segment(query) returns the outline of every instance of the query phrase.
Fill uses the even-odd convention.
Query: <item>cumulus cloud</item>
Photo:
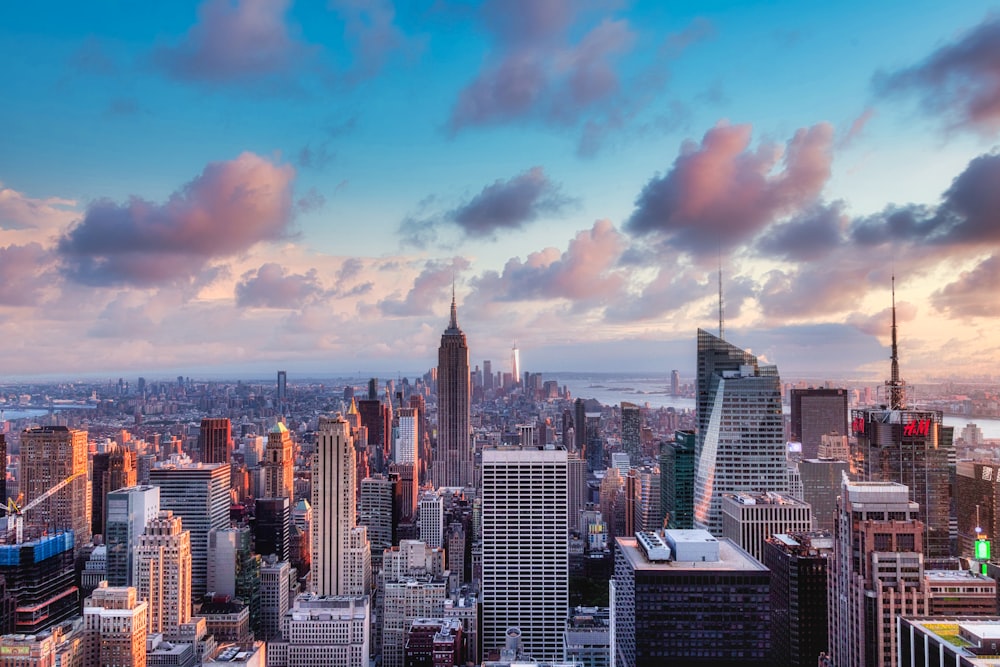
[[[154,53],[154,60],[169,74],[178,79],[210,83],[239,82],[285,74],[308,54],[309,48],[299,40],[297,28],[288,22],[285,15],[290,4],[288,0],[206,0],[198,7],[198,21],[176,44],[160,46]]]
[[[52,285],[53,279],[47,273],[53,264],[53,258],[50,252],[37,243],[30,243],[25,245],[17,245],[13,244],[0,248],[0,305],[19,306],[35,305],[44,288]]]
[[[904,69],[876,75],[874,85],[877,91],[884,96],[915,94],[927,112],[942,115],[951,126],[970,128],[991,135],[1000,130],[1000,14],[990,14],[979,24],[956,40],[939,48],[921,62]]]
[[[854,240],[862,245],[876,245],[892,241],[903,241],[934,245],[972,244],[1000,242],[1000,153],[990,153],[974,158],[960,175],[956,177],[937,207],[918,205],[889,206],[881,213],[855,221],[851,231]]]
[[[308,301],[322,295],[324,291],[315,269],[311,269],[303,274],[288,273],[280,264],[270,262],[243,274],[235,289],[237,306],[244,307],[290,309],[298,308]]]
[[[718,309],[716,276],[675,265],[665,265],[660,268],[655,278],[646,284],[638,294],[619,299],[605,310],[605,316],[608,321],[626,322],[650,320],[660,318],[669,313],[676,313],[696,303],[710,301],[712,312],[705,316],[709,318],[717,315]],[[725,309],[727,318],[737,318],[741,315],[745,302],[753,298],[756,284],[746,276],[737,276],[726,280],[725,297]]]
[[[844,239],[844,233],[849,224],[849,219],[843,211],[843,205],[840,201],[827,205],[818,203],[785,222],[767,227],[760,235],[757,242],[757,250],[764,256],[779,257],[794,261],[810,261],[819,259],[829,254],[831,249],[841,244]]]
[[[551,247],[528,255],[526,259],[513,258],[508,261],[501,272],[486,271],[472,281],[475,292],[472,299],[491,301],[509,301],[551,299],[564,299],[583,305],[607,302],[621,293],[627,279],[625,271],[615,268],[627,244],[625,238],[608,220],[598,220],[590,230],[580,231],[569,243],[565,252]]]
[[[765,144],[750,150],[751,129],[749,125],[720,124],[706,133],[700,145],[687,141],[669,172],[649,180],[636,200],[636,208],[626,223],[626,229],[637,234],[658,233],[676,247],[699,253],[742,244],[779,217],[797,213],[815,203],[830,175],[833,130],[829,124],[821,123],[810,128],[797,131],[784,148],[774,144]]]
[[[384,66],[392,54],[402,51],[412,53],[417,49],[417,44],[405,35],[395,22],[396,16],[395,7],[390,0],[330,0],[330,6],[344,22],[344,35],[353,57],[351,78],[355,79],[368,77],[377,74]]]
[[[479,73],[461,91],[452,108],[448,126],[453,133],[471,127],[529,120],[560,127],[575,127],[583,123],[585,132],[581,139],[581,152],[594,153],[609,131],[621,128],[665,83],[665,62],[692,44],[712,35],[711,24],[700,18],[678,34],[668,36],[662,47],[639,55],[647,64],[635,86],[622,86],[619,61],[634,55],[638,35],[628,21],[605,16],[594,22],[590,6],[566,1],[534,2],[527,0],[497,0],[484,3],[479,13],[482,24],[493,39],[493,47]],[[624,89],[641,88],[642,94],[632,99]]]
[[[559,214],[570,201],[546,175],[542,167],[536,166],[506,181],[498,180],[487,186],[477,195],[451,212],[449,216],[469,237],[491,236],[499,230],[519,229],[540,216]]]
[[[892,314],[892,305],[878,312],[871,314],[856,312],[848,316],[846,323],[864,333],[874,336],[889,336],[891,332]],[[901,301],[896,303],[896,316],[897,324],[913,321],[917,314],[917,308],[915,304],[909,302]]]
[[[5,187],[0,182],[0,229],[14,230],[35,229],[45,229],[68,222],[74,212],[76,201],[54,197],[40,199],[31,197],[15,190]]]
[[[133,197],[124,204],[102,199],[89,206],[84,217],[58,241],[58,250],[72,279],[89,284],[129,284],[145,286],[173,280],[187,280],[205,268],[212,258],[227,257],[245,251],[258,242],[277,240],[287,235],[292,215],[291,183],[295,172],[289,165],[278,165],[252,153],[243,153],[234,160],[208,164],[200,175],[177,191],[164,203],[160,204]]]
[[[961,272],[958,278],[933,294],[931,299],[935,307],[956,317],[993,317],[1000,316],[1000,300],[997,295],[1000,294],[1000,255],[995,254],[981,261],[973,270]]]
[[[405,316],[428,315],[434,312],[434,308],[442,299],[453,283],[457,274],[469,268],[471,262],[461,257],[455,257],[450,262],[428,261],[415,280],[413,285],[404,298],[392,297],[379,301],[378,307],[382,314],[390,316]]]

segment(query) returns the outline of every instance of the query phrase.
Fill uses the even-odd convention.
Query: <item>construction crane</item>
[[[32,509],[64,488],[78,477],[87,474],[84,472],[77,472],[64,479],[33,500],[23,507],[19,507],[15,500],[8,498],[7,505],[7,532],[15,531],[16,544],[19,545],[23,543],[23,513]]]

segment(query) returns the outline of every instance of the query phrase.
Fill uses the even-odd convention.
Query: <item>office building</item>
[[[270,498],[277,498],[284,497],[294,503],[294,489],[293,485],[294,473],[293,444],[290,432],[283,422],[278,421],[270,430],[265,450],[264,475],[265,483],[263,497]]]
[[[398,427],[394,445],[393,462],[402,463],[416,464],[419,457],[419,412],[415,407],[399,408],[398,415]]]
[[[610,609],[605,607],[576,607],[571,612],[567,620],[564,638],[562,662],[575,663],[583,667],[612,667],[611,661],[612,647],[610,641]]]
[[[611,594],[612,643],[617,667],[656,667],[668,664],[769,666],[770,630],[770,574],[764,566],[729,540],[717,540],[704,530],[667,530],[659,533],[639,533],[633,538],[618,538]]]
[[[458,326],[456,302],[453,295],[449,326],[442,335],[438,358],[438,390],[437,394],[438,410],[438,439],[433,468],[433,482],[435,487],[464,487],[473,485],[473,456],[471,440],[470,404],[471,398],[469,352],[466,336]]]
[[[412,463],[392,463],[389,467],[389,479],[393,485],[394,491],[394,511],[397,523],[412,523],[416,520],[419,488],[416,469]]]
[[[413,621],[407,632],[404,653],[404,664],[408,667],[448,667],[465,664],[464,640],[462,624],[456,619],[432,618],[421,618]]]
[[[111,587],[122,587],[133,586],[132,576],[134,564],[134,550],[138,544],[140,536],[144,534],[147,523],[158,516],[160,509],[160,487],[146,485],[123,488],[107,494],[107,514],[105,538],[107,561],[107,581]]]
[[[723,494],[722,505],[723,523],[722,536],[730,539],[758,560],[762,562],[765,541],[774,534],[809,532],[812,528],[811,508],[808,504],[789,495],[771,492],[763,493],[743,493]]]
[[[997,581],[984,574],[967,570],[929,570],[924,570],[924,590],[927,597],[927,614],[933,616],[991,617],[997,615]]]
[[[425,490],[420,497],[418,512],[418,538],[432,548],[439,548],[443,546],[444,532],[444,500],[441,491]]]
[[[148,522],[144,534],[140,536],[134,559],[133,580],[140,599],[148,603],[149,633],[168,634],[177,633],[181,625],[189,622],[191,618],[192,584],[192,554],[190,533],[182,527],[182,519],[169,510],[161,510],[157,517]]]
[[[229,418],[202,418],[199,434],[199,450],[202,463],[211,464],[220,463],[230,465],[233,448],[231,425]]]
[[[136,485],[137,476],[133,453],[126,447],[112,444],[109,451],[95,453],[91,462],[91,512],[91,529],[94,534],[105,535],[105,523],[107,516],[107,498],[109,493],[119,489]]]
[[[145,667],[147,663],[146,644],[148,625],[148,604],[138,598],[135,587],[109,587],[104,581],[84,603],[83,626],[85,637],[85,653],[84,664],[123,667]]]
[[[354,440],[350,433],[347,421],[339,415],[335,417],[320,416],[319,421],[316,446],[312,462],[312,502],[310,591],[319,596],[367,595],[371,588],[371,556],[366,527],[357,525],[355,483],[356,466]]]
[[[587,483],[587,463],[578,452],[569,452],[567,461],[568,473],[568,515],[569,529],[577,531],[584,530],[586,526],[580,526],[580,514],[587,506],[589,490]]]
[[[293,575],[290,565],[287,561],[279,561],[271,557],[265,558],[260,570],[260,632],[255,635],[259,639],[269,641],[281,638],[281,622],[290,607],[292,589],[291,584]]]
[[[801,458],[817,458],[821,437],[830,434],[846,435],[848,426],[848,391],[842,388],[816,388],[800,389],[792,388],[789,395],[790,409],[790,425],[789,440],[802,443]]]
[[[631,529],[630,533],[652,531],[662,528],[663,518],[660,504],[661,498],[661,476],[659,467],[642,466],[630,469],[626,481],[626,500],[627,510],[626,523]]]
[[[276,395],[276,399],[279,407],[284,407],[287,402],[287,375],[286,371],[277,371]]]
[[[993,667],[996,663],[996,656],[1000,654],[1000,618],[965,618],[956,616],[928,617],[913,616],[894,618],[899,637],[899,651],[897,664],[901,667]]]
[[[205,464],[177,463],[166,463],[150,470],[150,483],[160,488],[160,506],[162,510],[170,510],[174,516],[182,519],[185,530],[189,532],[192,563],[191,592],[199,600],[207,591],[208,535],[211,530],[221,530],[229,527],[230,492],[230,465],[226,463]]]
[[[391,581],[386,581],[384,585],[384,608],[382,622],[382,667],[404,667],[404,658],[407,636],[410,628],[417,619],[431,617],[440,617],[443,613],[444,601],[448,596],[448,580],[442,576],[424,575],[417,577],[406,577]]]
[[[955,493],[955,500],[958,525],[958,555],[968,557],[975,556],[975,543],[979,534],[983,534],[995,542],[1000,538],[1000,468],[1000,464],[986,461],[958,461],[957,466]]]
[[[72,481],[24,515],[25,535],[55,530],[73,530],[76,547],[86,544],[91,540],[91,499],[88,493],[87,431],[61,426],[44,426],[25,429],[21,434],[21,449],[19,479],[19,490],[23,495],[23,505],[27,505],[61,482],[72,477]]]
[[[840,492],[843,475],[850,473],[850,465],[845,456],[843,460],[825,458],[811,459],[804,459],[798,462],[797,467],[802,485],[802,499],[812,507],[813,526],[815,530],[833,531],[837,512],[836,502]]]
[[[358,521],[360,525],[366,526],[370,545],[373,564],[381,564],[383,551],[393,546],[397,514],[394,510],[395,490],[393,482],[382,475],[376,475],[362,480],[361,487],[360,502],[358,508]]]
[[[482,606],[482,645],[486,648],[503,646],[508,628],[520,627],[526,652],[540,660],[559,660],[562,654],[562,636],[568,609],[568,519],[567,454],[566,450],[504,448],[484,450],[482,456],[482,557],[483,561]]]
[[[788,479],[783,431],[780,378],[775,366],[762,364],[752,355],[703,330],[698,330],[698,431],[694,496],[694,524],[718,536],[722,530],[721,501],[723,494],[745,491],[788,491]]]
[[[693,431],[676,431],[673,441],[662,442],[660,457],[661,483],[661,507],[667,527],[673,529],[693,529],[693,505],[696,435]]]
[[[919,519],[919,509],[905,486],[891,482],[852,482],[844,478],[839,502],[833,556],[829,563],[828,624],[830,658],[837,667],[889,667],[894,666],[898,648],[893,619],[898,615],[927,615],[927,597],[924,587],[923,523]]]
[[[621,444],[623,451],[629,455],[631,461],[641,461],[641,445],[642,415],[638,405],[628,402],[622,402],[620,406],[621,412]]]
[[[276,555],[279,561],[287,561],[290,556],[291,524],[291,508],[288,497],[278,497],[276,498],[259,498],[255,502],[254,551],[262,556],[271,555]]]
[[[79,612],[79,592],[75,584],[74,567],[74,535],[72,531],[64,531],[45,536],[19,544],[0,545],[0,574],[5,580],[8,594],[14,598],[16,604],[13,621],[13,632],[23,634],[35,634],[67,620]]]
[[[828,565],[833,549],[833,537],[831,533],[806,531],[787,534],[776,534],[767,538],[764,545],[762,562],[771,572],[770,600],[771,604],[771,664],[791,667],[816,667],[818,655],[828,649],[828,625],[827,602]]]
[[[370,614],[369,597],[322,596],[303,594],[296,599],[293,608],[282,618],[282,639],[267,643],[267,667],[356,667],[368,664],[370,652]]]

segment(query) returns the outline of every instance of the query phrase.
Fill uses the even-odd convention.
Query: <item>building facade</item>
[[[792,388],[789,395],[790,411],[790,426],[789,439],[802,443],[802,458],[816,458],[822,436],[832,434],[846,435],[848,426],[848,391],[843,388],[810,388],[804,389]]]
[[[288,498],[290,503],[294,502],[294,473],[293,444],[290,432],[283,422],[278,422],[270,429],[265,450],[264,475],[265,482],[263,498],[276,498],[281,497]]]
[[[770,492],[762,493],[744,493],[724,494],[722,501],[723,524],[722,536],[730,539],[753,556],[756,560],[762,561],[765,542],[772,535],[793,532],[797,533],[810,531],[812,527],[811,509],[808,504],[789,495]]]
[[[132,579],[134,556],[134,549],[138,544],[140,536],[144,534],[147,523],[157,517],[160,510],[160,490],[157,486],[130,486],[107,494],[107,514],[105,540],[107,552],[107,582],[112,587],[134,586]]]
[[[29,427],[20,434],[21,445],[19,489],[23,496],[23,505],[30,503],[64,480],[73,478],[69,484],[24,515],[25,527],[39,531],[72,530],[77,547],[89,543],[91,536],[91,499],[88,493],[88,436],[87,431],[58,426]]]
[[[442,335],[438,358],[438,410],[438,440],[433,469],[434,487],[464,487],[474,484],[473,455],[471,441],[471,422],[470,413],[471,395],[469,350],[465,334],[458,326],[456,305],[453,295],[449,326]]]
[[[192,559],[190,533],[183,529],[181,518],[167,510],[161,512],[147,524],[144,534],[140,536],[134,559],[134,569],[133,578],[139,599],[148,602],[148,633],[169,634],[176,633],[182,624],[188,623],[191,619],[192,583]]]

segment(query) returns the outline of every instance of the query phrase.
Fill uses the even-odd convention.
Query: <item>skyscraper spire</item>
[[[457,318],[457,310],[455,294],[455,282],[453,277],[452,294],[452,298],[450,314],[450,320],[449,329],[458,329]]]
[[[891,376],[890,381],[886,383],[889,394],[889,407],[893,410],[905,409],[905,388],[903,383],[900,378],[898,356],[897,331],[895,299],[894,280],[894,274],[892,277],[892,317],[891,340]]]

